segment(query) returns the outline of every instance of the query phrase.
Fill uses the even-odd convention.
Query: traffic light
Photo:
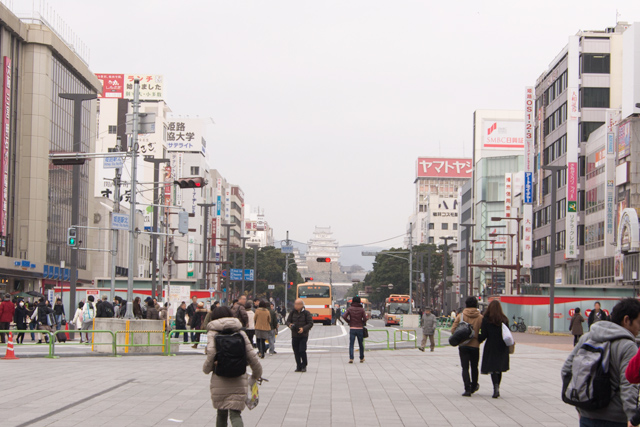
[[[320,263],[329,263],[331,262],[331,258],[327,258],[321,257],[323,258],[317,258],[317,262]]]
[[[305,282],[313,281],[314,280],[313,277],[305,277],[304,280],[305,278]]]
[[[292,287],[294,283],[293,282],[289,282],[289,284],[288,288],[291,288]]]
[[[190,188],[201,188],[205,186],[207,182],[204,178],[200,177],[192,177],[190,178],[181,178],[178,180],[174,180],[174,184],[179,186],[181,189]]]
[[[76,247],[77,245],[77,231],[75,227],[70,227],[69,229],[68,227],[67,240],[68,246],[72,247]]]

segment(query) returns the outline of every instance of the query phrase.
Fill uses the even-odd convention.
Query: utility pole
[[[151,235],[151,248],[152,270],[152,276],[151,297],[156,298],[158,293],[157,292],[158,248],[158,235],[154,233],[158,233],[158,206],[153,206],[153,220],[152,229],[154,234]],[[161,163],[166,163],[170,162],[170,159],[162,158],[157,159],[151,156],[145,156],[143,161],[153,163],[154,170],[153,205],[161,205],[159,198],[159,167]],[[159,295],[163,295],[161,286],[159,290]]]
[[[206,289],[210,289],[207,283],[208,257],[208,250],[209,246],[208,233],[209,211],[210,208],[217,205],[214,203],[199,203],[198,206],[204,208],[204,215],[203,238],[203,260],[202,275],[203,285]]]
[[[413,287],[413,254],[412,237],[413,223],[410,223],[409,234],[409,290],[409,294],[410,314],[414,313],[413,312],[413,297],[412,293]]]
[[[464,227],[466,232],[467,251],[468,283],[468,287],[465,292],[469,296],[473,296],[473,271],[471,265],[473,262],[473,238],[472,234],[474,225],[476,224],[467,223],[463,224],[460,224],[460,226]]]
[[[284,287],[285,291],[284,295],[285,319],[286,317],[288,301],[288,294],[289,278],[288,271],[289,261],[288,252],[285,257]],[[288,246],[290,245],[289,235],[289,231],[287,231],[286,234],[286,238],[285,245]]]
[[[431,296],[431,270],[432,252],[434,252],[430,250],[427,255],[428,257],[428,262],[427,260],[428,265],[427,276],[428,280],[427,293],[427,305],[430,306],[432,305]]]
[[[233,224],[222,224],[222,227],[226,227],[226,239],[227,237],[226,246],[226,258],[227,264],[229,268],[226,280],[226,285],[225,300],[228,300],[229,290],[230,292],[230,277],[231,271],[230,273],[231,268],[230,257],[230,230]]]
[[[245,269],[246,255],[245,251],[246,247],[246,240],[249,238],[245,236],[241,236],[242,244],[242,275],[241,290],[242,294],[244,294],[245,286]],[[255,295],[253,298],[255,299]],[[255,275],[255,270],[254,273]]]
[[[137,164],[138,139],[139,121],[139,109],[140,105],[139,98],[139,93],[140,83],[139,79],[134,79],[134,86],[133,115],[132,143],[130,147],[131,157],[131,176],[130,215],[129,220],[130,224],[128,267],[127,307],[125,317],[127,319],[133,319],[133,289],[135,258],[136,240],[135,215],[136,217],[136,194]]]
[[[115,284],[116,268],[119,230],[113,228],[112,233],[111,267],[111,279],[110,302],[113,302],[115,297]],[[115,175],[113,180],[114,186],[114,198],[113,213],[120,213],[120,197],[121,175],[121,168],[115,168]],[[121,151],[121,141],[119,137],[118,139],[116,151]]]
[[[253,297],[255,300],[257,293],[257,261],[258,249],[258,245],[255,245],[253,249],[254,249],[254,270],[253,291]]]
[[[59,97],[65,99],[73,101],[73,122],[74,126],[73,133],[73,152],[78,153],[81,151],[82,132],[82,102],[95,99],[97,98],[97,94],[79,94],[59,93]],[[72,188],[71,225],[75,226],[79,225],[80,192],[80,165],[72,165]],[[78,251],[77,247],[72,247],[70,259],[70,307],[75,310],[76,304],[76,290],[78,274]]]
[[[447,278],[448,256],[448,241],[456,238],[452,236],[446,236],[444,237],[440,237],[441,240],[444,240],[444,247],[445,245],[443,256],[443,276],[442,299],[442,304],[441,313],[444,314],[446,289],[447,281],[446,276]]]

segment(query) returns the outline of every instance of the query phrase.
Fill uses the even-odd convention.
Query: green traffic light
[[[70,238],[69,241],[69,245],[71,246],[75,246],[76,242],[77,241],[73,238]]]

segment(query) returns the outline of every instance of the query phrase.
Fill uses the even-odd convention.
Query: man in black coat
[[[96,314],[96,318],[110,318],[114,317],[114,308],[112,304],[108,300],[107,295],[102,295],[102,301],[97,305]]]
[[[602,309],[601,311],[601,306],[600,302],[596,301],[594,305],[594,310],[591,311],[588,317],[588,325],[591,329],[591,325],[599,321],[603,321],[609,320],[609,318],[606,313]]]
[[[292,339],[292,345],[297,367],[295,372],[306,372],[307,362],[307,354],[306,354],[309,331],[313,326],[313,318],[310,312],[306,310],[302,299],[296,299],[294,305],[294,310],[291,311],[286,322],[287,326],[291,329]]]
[[[186,304],[183,300],[181,304],[178,308],[176,312],[176,330],[186,330],[187,326],[186,324],[186,320],[185,316],[187,312]],[[183,333],[184,343],[189,342],[188,333],[186,332]],[[176,333],[176,337],[179,337],[179,333]]]

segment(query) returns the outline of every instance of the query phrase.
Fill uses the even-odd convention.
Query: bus
[[[317,282],[305,282],[297,285],[297,298],[304,300],[305,309],[309,311],[312,315],[314,322],[321,322],[326,325],[331,325],[332,319],[332,292],[331,285],[329,284]]]
[[[365,311],[366,316],[367,320],[371,319],[371,315],[372,305],[368,300],[367,298],[361,298],[361,302]],[[351,306],[352,301],[352,297],[347,300],[347,308]]]
[[[385,325],[387,327],[391,325],[400,325],[400,319],[399,315],[410,314],[411,312],[410,303],[410,299],[409,295],[390,295],[385,301],[385,311],[384,315]]]

